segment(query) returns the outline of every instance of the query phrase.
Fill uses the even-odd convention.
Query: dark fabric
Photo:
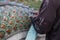
[[[40,8],[38,17],[37,17],[33,19],[32,18],[32,22],[36,31],[41,34],[46,34],[46,40],[60,40],[60,22],[58,21],[60,17],[60,0],[43,0],[43,2]],[[57,22],[59,22],[59,23],[56,27]]]

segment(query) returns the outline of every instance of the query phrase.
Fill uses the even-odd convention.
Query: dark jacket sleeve
[[[51,29],[54,19],[55,21],[56,16],[56,12],[57,8],[55,2],[54,2],[51,0],[43,0],[43,2],[39,11],[39,16],[34,19],[32,19],[32,22],[36,31],[41,34],[48,33]]]

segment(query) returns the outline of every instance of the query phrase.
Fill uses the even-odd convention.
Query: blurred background
[[[9,34],[6,35],[6,34],[4,34],[5,35],[4,37],[7,36],[7,37],[10,37],[7,40],[19,40],[20,39],[20,40],[25,40],[24,38],[26,37],[27,33],[28,30],[26,31],[21,32],[22,29],[24,29],[24,28],[26,29],[27,28],[27,29],[29,29],[29,28],[27,28],[24,24],[28,24],[29,22],[28,21],[31,20],[29,19],[29,20],[26,19],[26,20],[24,19],[28,17],[29,18],[30,16],[34,16],[32,15],[33,13],[37,13],[39,10],[40,9],[40,6],[42,2],[42,0],[7,0],[7,1],[11,1],[10,3],[12,3],[14,5],[14,1],[16,3],[16,5],[19,4],[24,7],[13,6],[11,5],[9,6],[9,5],[6,5],[6,6],[0,6],[0,10],[1,12],[0,12],[0,16],[3,17],[3,19],[8,19],[9,18],[9,20],[8,21],[10,21],[10,17],[14,18],[17,17],[17,19],[11,19],[12,21],[14,21],[15,23],[14,24],[16,23],[16,20],[18,20],[20,23],[22,23],[22,25],[24,25],[22,28],[21,25],[19,23],[17,23],[18,25],[15,27],[14,25],[10,27],[13,27],[13,28],[11,28],[13,31],[11,31],[11,35]],[[36,40],[45,40],[45,34],[43,35],[42,34],[37,34],[37,39]],[[5,21],[1,19],[0,23],[2,21],[2,22],[6,22],[6,23],[3,24],[3,23],[1,23],[1,26],[2,24],[5,26],[4,24],[6,24],[7,23],[8,24],[9,22],[6,22],[6,20]],[[11,29],[6,25],[6,29]],[[5,14],[8,14],[8,15],[3,15],[3,16],[1,16],[2,15],[2,13],[4,14],[5,13]],[[17,27],[17,31],[16,30],[14,31],[15,28]],[[9,33],[9,30],[6,32]],[[19,29],[19,26],[20,26],[20,29]],[[1,37],[1,34],[0,34],[0,37]],[[16,16],[18,15],[19,17]],[[0,0],[0,2],[2,1]],[[8,2],[6,2],[7,4]],[[18,12],[17,10],[19,10]],[[10,15],[9,17],[8,15]],[[25,23],[25,21],[27,22]],[[4,28],[3,26],[2,28]],[[5,29],[4,31],[6,31]],[[14,34],[14,36],[12,36]],[[11,10],[13,10],[11,11]],[[20,15],[20,14],[22,14]],[[30,14],[28,15],[28,14]],[[22,20],[24,20],[22,21]],[[0,33],[2,33],[0,32]],[[13,2],[13,3],[12,3]],[[1,4],[1,3],[0,3]],[[4,4],[5,5],[5,4]],[[22,5],[21,4],[22,4]],[[27,7],[26,7],[27,6]],[[8,10],[7,10],[8,9]],[[33,9],[33,10],[32,10]],[[14,14],[13,13],[14,13]],[[11,14],[11,15],[10,14]],[[21,17],[21,18],[20,18]],[[23,18],[22,18],[23,17]],[[19,18],[20,18],[20,19]],[[21,19],[22,18],[22,19]],[[19,19],[19,20],[18,19]],[[10,25],[9,25],[10,26]],[[19,26],[18,26],[19,25]],[[1,28],[1,27],[0,27]],[[24,27],[24,28],[23,28]],[[25,28],[26,27],[26,28]],[[13,28],[14,28],[14,29]]]
[[[25,4],[26,5],[27,5],[32,8],[36,8],[34,9],[39,10],[39,8],[41,4],[41,1],[43,0],[9,0],[12,1],[17,1],[18,3],[22,3],[21,2]]]

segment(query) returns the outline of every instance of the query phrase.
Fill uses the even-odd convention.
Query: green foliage
[[[39,10],[40,4],[41,6],[41,1],[39,0],[38,1],[34,0],[23,0],[22,2],[26,5],[30,5],[31,8],[36,8],[34,9]],[[21,2],[21,0],[18,1]]]

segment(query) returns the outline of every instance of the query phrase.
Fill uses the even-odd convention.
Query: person
[[[46,34],[46,40],[60,40],[60,0],[43,0],[43,1],[39,10],[39,15],[37,17],[36,15],[32,17],[31,18],[33,24],[35,29],[37,32],[38,33],[42,34]]]

